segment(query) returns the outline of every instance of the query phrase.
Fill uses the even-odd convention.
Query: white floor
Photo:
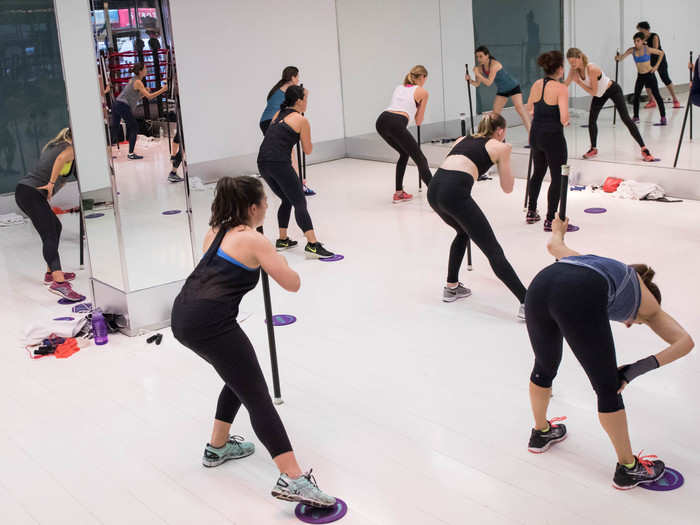
[[[541,456],[526,451],[531,421],[527,389],[532,357],[524,323],[515,320],[518,303],[494,276],[481,252],[474,250],[474,271],[461,273],[461,280],[473,290],[473,297],[450,305],[440,301],[452,231],[428,208],[424,193],[415,192],[415,168],[408,168],[406,190],[417,195],[413,202],[391,205],[394,165],[346,159],[308,167],[309,185],[319,193],[308,201],[319,239],[347,258],[337,263],[306,261],[300,248],[286,253],[290,263],[302,276],[302,290],[296,295],[272,288],[273,311],[297,315],[298,323],[276,329],[284,405],[278,407],[303,467],[312,467],[321,487],[347,501],[350,509],[342,524],[558,524],[697,523],[700,440],[700,365],[695,355],[636,380],[625,392],[634,449],[657,455],[686,476],[685,486],[674,492],[616,491],[610,486],[615,461],[612,449],[597,421],[594,395],[576,360],[566,350],[549,415],[568,416],[569,439]],[[38,236],[26,225],[2,230],[0,269],[8,287],[1,340],[4,350],[0,372],[0,491],[1,523],[82,524],[101,523],[258,524],[294,523],[293,506],[268,495],[276,477],[274,465],[252,432],[244,409],[233,429],[259,446],[255,456],[208,470],[199,464],[221,383],[209,365],[175,342],[167,329],[162,346],[147,345],[144,338],[112,337],[108,346],[87,348],[67,360],[30,360],[19,343],[21,328],[29,321],[67,312],[39,283],[43,271]],[[571,192],[568,213],[581,230],[567,237],[572,247],[633,262],[647,262],[657,270],[666,309],[699,340],[697,308],[700,202],[668,204],[616,200],[606,195]],[[526,284],[553,259],[545,252],[546,235],[539,225],[525,226],[522,213],[523,181],[517,180],[514,193],[504,196],[495,180],[476,184],[475,194],[516,270]],[[664,344],[643,327],[614,326],[620,362],[629,362],[658,351]],[[270,371],[260,286],[245,298],[242,308],[254,313],[242,326],[253,342],[268,380]],[[77,264],[77,221],[65,215],[62,254],[67,270]],[[212,192],[193,192],[196,229],[203,231]],[[274,239],[276,199],[272,198],[265,231]],[[582,209],[593,206],[607,207],[607,214],[588,215]],[[80,272],[76,289],[87,290],[87,273]],[[292,225],[291,236],[301,241],[301,233]]]

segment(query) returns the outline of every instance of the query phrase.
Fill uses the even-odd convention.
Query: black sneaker
[[[663,476],[665,469],[665,465],[663,461],[656,459],[657,455],[652,455],[642,456],[640,451],[639,456],[635,456],[635,463],[633,467],[629,468],[618,463],[615,472],[613,480],[613,487],[620,490],[628,490],[633,488],[640,484],[652,482],[657,480]]]
[[[549,449],[552,444],[562,441],[567,437],[566,425],[558,425],[555,423],[566,419],[566,417],[557,417],[548,421],[550,428],[546,433],[532,428],[531,436],[529,441],[528,450],[533,453],[542,453]]]
[[[291,240],[289,237],[285,239],[277,239],[275,246],[277,251],[283,251],[287,249],[291,248],[297,245],[298,243],[297,241]]]
[[[133,153],[129,153],[128,155],[128,159],[132,160],[136,160],[143,159],[143,156]]]
[[[305,253],[308,258],[326,258],[331,257],[335,254],[329,251],[324,248],[320,242],[314,243],[308,243],[305,247]]]
[[[184,178],[180,177],[176,172],[170,172],[168,177],[167,180],[172,183],[184,182]]]
[[[541,218],[537,210],[533,211],[528,211],[526,215],[526,223],[528,224],[532,224],[541,220]]]

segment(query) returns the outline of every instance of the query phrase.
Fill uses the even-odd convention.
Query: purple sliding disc
[[[318,259],[323,262],[332,262],[339,261],[344,259],[344,256],[339,254],[333,254],[335,255],[328,257]]]
[[[56,317],[58,318],[54,318],[53,321],[73,321],[76,319],[72,317]]]
[[[105,215],[102,213],[92,213],[84,216],[87,219],[92,219],[102,217]]]
[[[573,225],[569,225],[567,229],[567,232],[572,232],[579,231],[580,229],[580,227]]]
[[[62,298],[58,300],[58,304],[64,305],[75,304],[83,301],[87,298],[86,297],[81,295],[81,298],[75,301],[72,301],[65,298]]]
[[[167,210],[162,212],[163,215],[173,215],[181,213],[181,210],[175,209],[173,210]]]
[[[347,512],[347,504],[342,500],[336,497],[336,502],[334,506],[327,508],[322,508],[314,507],[301,503],[298,504],[295,509],[295,515],[302,522],[314,524],[326,524],[334,522],[344,517]]]
[[[588,208],[584,210],[584,212],[592,214],[596,214],[605,213],[607,210],[604,208],[592,207],[594,208]]]
[[[294,323],[297,319],[295,316],[287,314],[277,314],[272,316],[273,326],[285,326]]]
[[[674,469],[666,467],[663,476],[654,482],[640,484],[639,487],[655,491],[667,491],[674,490],[682,486],[684,482],[684,478],[681,473]]]

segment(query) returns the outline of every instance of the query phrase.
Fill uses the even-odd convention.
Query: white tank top
[[[602,97],[608,87],[610,80],[601,69],[601,73],[598,82],[597,91],[595,95],[597,97]],[[582,80],[583,84],[590,88],[591,86],[591,80],[590,76],[589,71],[586,71],[586,78]],[[596,66],[592,63],[589,63],[589,65]]]
[[[415,91],[418,86],[414,85],[407,86],[405,85],[398,85],[395,89],[392,95],[391,103],[387,109],[387,111],[399,111],[407,113],[409,117],[409,122],[414,119],[417,109],[417,105],[415,99]]]

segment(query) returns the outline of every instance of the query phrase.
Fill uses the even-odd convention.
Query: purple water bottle
[[[92,316],[92,328],[94,336],[94,341],[96,345],[105,345],[108,341],[108,332],[107,325],[101,310],[98,308],[93,311]]]

